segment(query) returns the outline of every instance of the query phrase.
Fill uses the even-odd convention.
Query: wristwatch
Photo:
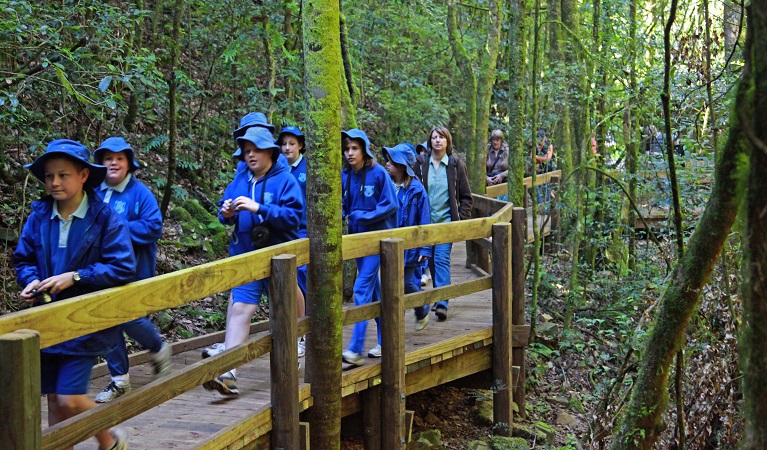
[[[81,279],[80,275],[78,271],[74,271],[72,277],[74,282],[77,283],[81,281]]]

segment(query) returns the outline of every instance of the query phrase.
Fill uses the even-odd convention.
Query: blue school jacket
[[[157,248],[156,243],[162,234],[162,218],[157,201],[150,189],[132,175],[123,192],[113,191],[110,199],[109,204],[126,222],[129,230],[137,263],[135,280],[147,279],[156,275],[156,258]],[[96,192],[102,200],[108,191],[97,187]]]
[[[241,211],[236,213],[234,217],[227,219],[222,216],[219,207],[218,217],[221,223],[235,227],[230,240],[229,249],[230,255],[236,255],[252,251],[250,232],[253,227],[263,224],[270,229],[269,246],[297,239],[301,216],[305,208],[299,185],[288,169],[287,159],[281,154],[266,175],[252,183],[252,172],[248,170],[238,172],[232,182],[227,186],[223,198],[217,203],[220,207],[227,198],[233,200],[240,196],[247,196],[260,204],[259,212]]]
[[[307,161],[305,157],[302,157],[298,165],[294,167],[289,165],[291,173],[297,181],[301,191],[304,204],[304,210],[302,211],[301,220],[299,228],[299,236],[306,237],[306,190],[307,174],[306,169]]]
[[[76,245],[77,249],[72,255],[67,265],[67,271],[78,271],[81,279],[77,284],[52,297],[56,301],[124,284],[134,279],[136,262],[128,230],[124,221],[106,204],[101,201],[92,190],[88,190],[88,209],[85,219],[85,232],[76,244],[71,237],[69,245]],[[25,288],[34,279],[43,280],[54,275],[50,259],[52,254],[48,238],[54,223],[51,219],[53,199],[49,196],[32,203],[32,213],[25,224],[14,255],[14,263],[18,284]],[[102,355],[112,350],[117,343],[119,336],[117,326],[44,348],[42,352],[76,355]]]
[[[394,186],[386,170],[379,163],[361,168],[357,174],[348,165],[342,169],[343,196],[342,201],[343,215],[348,218],[348,230],[350,234],[387,229],[396,228],[398,222],[397,217],[398,203]]]
[[[431,223],[429,197],[423,185],[417,178],[413,177],[408,188],[402,188],[397,192],[397,196],[399,203],[399,211],[398,215],[399,219],[398,226],[403,227],[426,225]],[[421,256],[432,258],[432,246],[426,246],[406,250],[404,254],[405,267],[417,266],[423,263],[418,263],[418,257]]]

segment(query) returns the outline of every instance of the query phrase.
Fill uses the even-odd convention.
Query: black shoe
[[[436,315],[438,321],[445,321],[447,317],[447,309],[445,306],[439,305],[436,308],[435,316]]]

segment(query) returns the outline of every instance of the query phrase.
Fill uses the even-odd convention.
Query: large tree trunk
[[[307,138],[312,144],[307,151],[308,177],[307,186],[307,221],[313,225],[308,229],[311,263],[308,269],[308,295],[307,312],[312,321],[311,332],[308,336],[306,379],[312,386],[314,405],[309,411],[311,430],[311,447],[329,449],[340,448],[342,320],[342,230],[340,209],[341,197],[341,152],[340,148],[342,67],[340,41],[340,17],[338,0],[303,0],[303,24]]]
[[[485,193],[484,162],[481,173],[477,173],[478,165],[478,149],[472,148],[476,142],[477,126],[477,103],[477,78],[471,66],[471,60],[463,45],[457,24],[456,12],[457,0],[449,0],[448,5],[448,15],[447,20],[448,36],[454,58],[463,79],[466,114],[468,121],[468,128],[469,134],[466,140],[470,144],[466,151],[466,163],[469,174],[470,187],[472,192]]]
[[[767,449],[767,428],[764,423],[767,412],[767,344],[767,259],[767,161],[767,67],[767,0],[753,0],[748,12],[748,34],[745,52],[746,66],[743,70],[752,72],[751,85],[752,91],[750,101],[740,112],[740,117],[752,120],[742,124],[754,148],[751,156],[747,210],[747,241],[748,263],[743,291],[744,299],[745,326],[741,341],[743,358],[745,413],[745,427],[742,449]]]
[[[661,419],[668,402],[667,384],[672,360],[682,343],[690,317],[698,302],[701,291],[707,282],[735,219],[741,198],[737,183],[737,164],[742,154],[750,151],[751,144],[745,140],[738,112],[748,107],[749,78],[745,72],[738,85],[735,105],[730,118],[730,131],[729,138],[716,166],[714,187],[701,220],[690,240],[688,248],[673,270],[660,303],[660,311],[645,347],[640,370],[624,419],[613,443],[612,449],[650,449],[657,440],[663,428]],[[759,344],[763,346],[764,337]],[[749,33],[755,31],[749,27]],[[745,53],[748,59],[748,48]]]
[[[526,63],[526,50],[527,46],[525,24],[525,0],[510,0],[508,9],[509,25],[508,47],[509,51],[509,123],[506,138],[509,146],[508,175],[508,189],[509,201],[515,205],[520,207],[524,205],[525,188],[523,183],[525,162],[524,129],[523,118],[525,87],[524,79]]]
[[[178,118],[177,95],[177,81],[175,75],[175,68],[178,61],[179,47],[180,27],[181,17],[183,13],[184,5],[184,0],[176,0],[173,9],[172,43],[170,48],[169,81],[169,92],[168,133],[169,137],[168,150],[168,162],[166,174],[166,183],[160,207],[163,219],[165,221],[172,194],[176,168],[176,157]]]

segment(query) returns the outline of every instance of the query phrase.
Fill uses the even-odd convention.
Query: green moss
[[[585,413],[585,408],[580,400],[577,395],[572,395],[569,401],[569,408],[574,411],[581,413]]]
[[[178,222],[182,223],[190,221],[192,218],[191,214],[184,208],[180,206],[175,206],[177,207],[172,208],[170,212],[170,217]]]
[[[216,256],[226,256],[228,251],[228,246],[230,238],[225,229],[211,238],[212,249]]]
[[[196,220],[201,223],[210,223],[217,220],[216,216],[215,216],[209,212],[203,207],[200,204],[196,199],[188,199],[183,202],[182,206],[188,211],[192,218]]]
[[[490,443],[493,450],[529,450],[529,447],[525,439],[518,437],[513,437],[493,436]]]

